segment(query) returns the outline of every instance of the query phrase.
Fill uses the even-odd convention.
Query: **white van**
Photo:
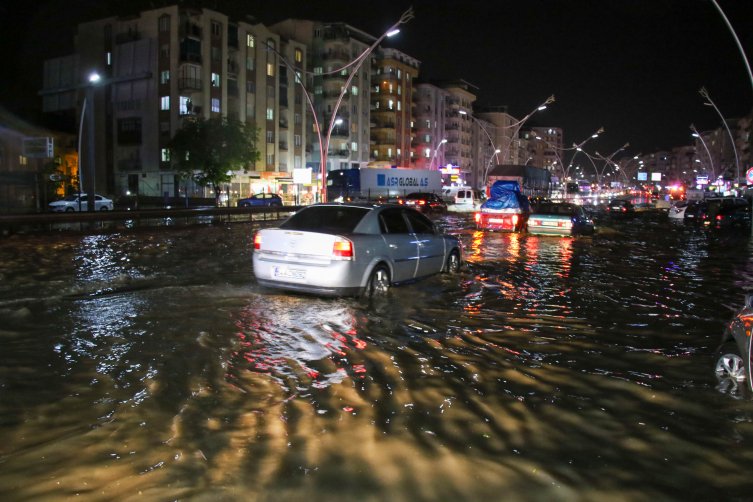
[[[472,188],[468,186],[446,186],[442,188],[442,198],[448,203],[455,203],[455,198],[459,190],[469,190]]]
[[[484,200],[484,197],[482,192],[478,190],[474,190],[468,187],[466,187],[458,190],[452,204],[448,205],[448,210],[458,212],[464,212],[475,211],[479,209]]]

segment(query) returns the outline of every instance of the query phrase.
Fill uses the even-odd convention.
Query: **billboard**
[[[662,173],[660,172],[652,172],[651,175],[651,181],[661,181],[662,177]]]
[[[645,172],[638,172],[637,175],[637,180],[640,181],[647,181],[647,173]]]

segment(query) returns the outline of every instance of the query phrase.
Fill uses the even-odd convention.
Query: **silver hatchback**
[[[454,273],[459,270],[462,258],[461,245],[458,238],[440,233],[430,219],[413,209],[397,205],[379,205],[322,203],[306,207],[293,214],[277,228],[259,230],[254,237],[253,267],[257,281],[263,286],[330,296],[357,295],[369,296],[387,291],[390,286],[445,271]]]

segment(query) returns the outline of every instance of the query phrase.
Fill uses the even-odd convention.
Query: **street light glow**
[[[399,33],[400,31],[399,29],[395,29],[390,31],[386,34],[387,37],[391,37]]]
[[[100,81],[101,77],[97,72],[94,72],[89,75],[88,80],[91,83],[96,83]]]

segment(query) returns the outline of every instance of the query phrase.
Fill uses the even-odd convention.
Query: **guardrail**
[[[218,207],[145,209],[139,210],[84,212],[45,213],[10,215],[0,215],[0,235],[8,235],[16,233],[35,233],[71,231],[76,232],[114,231],[142,227],[167,226],[178,226],[280,220],[303,206],[253,207]]]

